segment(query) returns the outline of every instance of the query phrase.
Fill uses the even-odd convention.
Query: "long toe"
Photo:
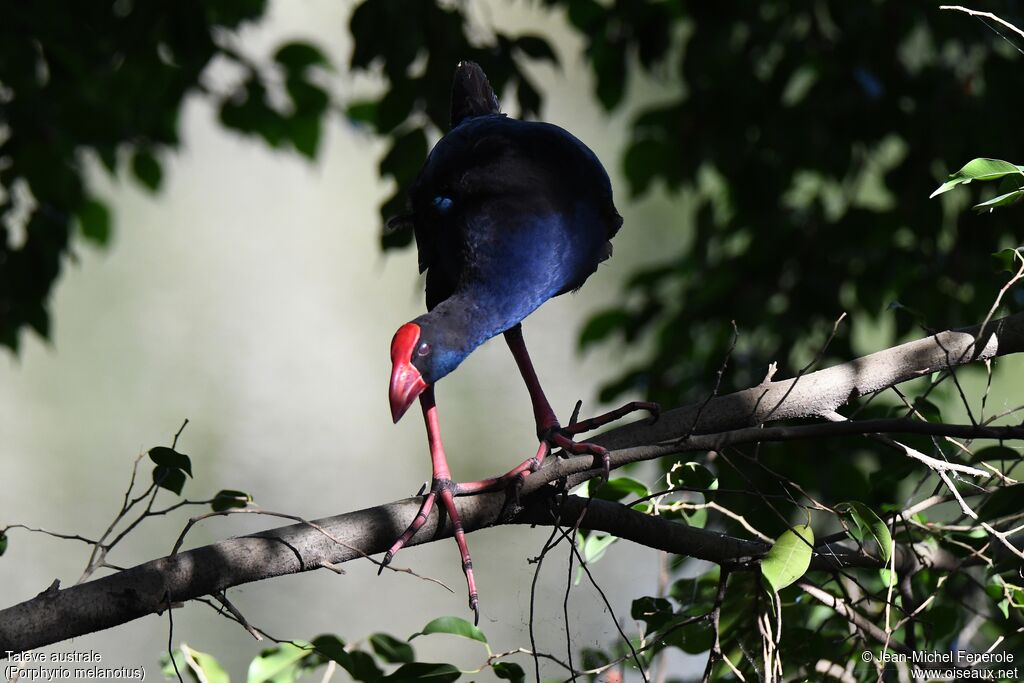
[[[450,487],[440,490],[441,502],[448,514],[453,527],[453,534],[458,546],[467,583],[469,607],[474,611],[476,622],[479,618],[479,595],[476,588],[473,570],[473,564],[461,519],[455,504],[454,495]]]
[[[571,423],[566,427],[558,429],[563,433],[571,436],[594,430],[613,422],[631,413],[643,410],[651,414],[649,424],[656,422],[660,415],[660,405],[652,402],[634,401],[608,412],[579,422]]]
[[[388,550],[379,566],[378,575],[388,566],[393,558],[414,536],[423,525],[428,517],[434,504],[437,495],[435,490],[431,490],[422,503],[416,516],[410,525],[392,545]]]

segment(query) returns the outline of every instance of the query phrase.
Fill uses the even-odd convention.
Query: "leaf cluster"
[[[329,96],[314,74],[328,65],[319,49],[299,41],[279,46],[269,64],[259,64],[233,48],[231,35],[246,23],[261,19],[266,9],[265,0],[211,0],[207,2],[0,2],[0,199],[0,345],[17,351],[21,330],[29,328],[44,339],[50,335],[49,301],[54,285],[80,239],[100,249],[110,244],[115,226],[109,209],[87,184],[85,170],[96,159],[110,175],[128,174],[150,193],[160,191],[166,153],[179,147],[180,112],[189,95],[210,98],[226,127],[261,138],[274,147],[290,148],[312,158],[318,147],[322,121],[329,108]],[[239,83],[222,92],[213,90],[203,76],[214,61],[240,73]]]
[[[246,678],[247,683],[293,683],[306,675],[336,667],[344,670],[351,680],[366,683],[449,683],[458,679],[464,674],[475,674],[487,667],[499,679],[520,683],[526,679],[521,666],[492,653],[486,637],[480,629],[461,618],[449,616],[436,618],[425,625],[422,630],[402,639],[386,633],[374,633],[363,642],[348,644],[336,635],[323,634],[310,641],[283,641],[262,651],[249,665]],[[418,661],[412,644],[413,639],[433,634],[448,634],[478,642],[485,648],[488,661],[477,671],[462,671],[450,663],[433,663]],[[161,664],[165,677],[173,679],[186,672],[197,683],[229,683],[231,677],[213,655],[199,652],[183,643],[172,652],[163,656]]]

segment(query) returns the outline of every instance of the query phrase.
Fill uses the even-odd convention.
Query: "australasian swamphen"
[[[453,497],[505,487],[538,468],[552,445],[574,454],[593,454],[608,471],[607,451],[594,444],[572,442],[571,436],[600,426],[638,409],[657,410],[653,404],[633,403],[600,417],[561,427],[539,383],[524,342],[520,322],[548,299],[578,289],[611,253],[610,241],[623,223],[613,203],[609,177],[592,151],[570,133],[553,124],[515,120],[500,113],[496,96],[480,66],[466,61],[457,66],[452,92],[451,129],[434,147],[411,190],[410,213],[396,220],[412,222],[417,244],[420,272],[426,271],[426,314],[398,328],[391,345],[390,408],[396,423],[418,397],[425,417],[433,469],[432,484],[414,521],[385,554],[382,569],[422,525],[438,498],[451,519],[468,583],[470,606],[478,616],[478,598],[465,536]],[[540,445],[536,455],[501,477],[473,483],[453,483],[442,445],[433,385],[454,370],[477,346],[502,332],[530,392]]]

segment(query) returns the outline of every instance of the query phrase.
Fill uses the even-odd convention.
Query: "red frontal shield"
[[[418,369],[412,365],[411,360],[420,336],[420,327],[413,323],[407,323],[399,328],[393,339],[391,347],[391,357],[393,365],[389,390],[389,400],[393,420],[396,424],[420,394],[426,389],[427,385]]]

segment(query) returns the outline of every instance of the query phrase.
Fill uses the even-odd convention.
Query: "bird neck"
[[[536,302],[503,296],[498,292],[477,290],[457,292],[417,320],[422,325],[431,329],[435,341],[436,365],[436,380],[451,372],[474,350],[489,339],[503,332],[518,323],[544,301],[543,297],[536,297]]]

